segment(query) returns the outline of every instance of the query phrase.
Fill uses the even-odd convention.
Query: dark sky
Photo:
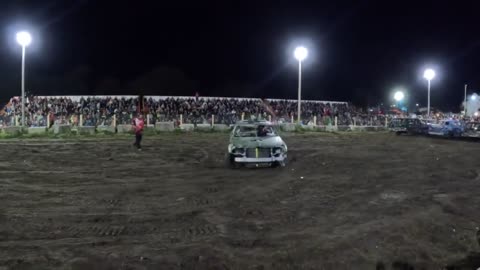
[[[297,98],[297,64],[292,55],[293,46],[304,43],[311,52],[303,67],[303,97],[310,99],[351,101],[360,105],[390,102],[393,89],[399,85],[408,91],[410,102],[425,104],[427,95],[426,84],[421,75],[426,66],[435,67],[438,77],[432,82],[432,106],[456,110],[463,98],[463,85],[467,82],[472,89],[480,89],[480,21],[478,1],[210,1],[159,1],[55,0],[41,1],[3,0],[0,7],[0,101],[20,93],[21,48],[15,43],[15,32],[21,28],[32,30],[34,41],[27,51],[27,90],[35,94],[127,94],[192,95],[197,91],[202,95]]]

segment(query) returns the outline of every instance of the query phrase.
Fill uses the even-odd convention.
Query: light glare
[[[426,69],[424,73],[424,78],[430,81],[431,80],[435,77],[435,71],[432,69]]]
[[[471,96],[471,100],[476,100],[477,99],[477,95],[475,94]]]
[[[296,48],[294,52],[294,57],[299,61],[303,61],[308,55],[308,51],[305,47],[301,46],[300,46]]]
[[[397,91],[396,93],[395,91],[394,98],[394,99],[398,102],[403,100],[404,98],[404,93],[401,91]]]
[[[24,47],[28,46],[31,42],[32,40],[31,36],[28,32],[24,31],[20,31],[22,32],[18,32],[16,35],[17,42],[22,46]]]

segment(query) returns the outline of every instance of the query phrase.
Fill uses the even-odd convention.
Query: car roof
[[[239,121],[235,124],[238,126],[250,126],[267,125],[272,125],[272,123],[268,121],[249,121],[245,120],[243,121]]]

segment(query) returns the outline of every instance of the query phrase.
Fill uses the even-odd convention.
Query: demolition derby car
[[[470,122],[466,123],[464,131],[464,136],[467,137],[473,137],[480,138],[480,122],[476,121],[472,121],[474,122]]]
[[[398,135],[402,134],[417,135],[423,135],[427,134],[428,130],[428,126],[426,123],[419,119],[415,118],[395,118],[390,122],[389,126],[389,130],[396,133]]]
[[[428,133],[429,135],[433,135],[449,137],[460,137],[462,136],[464,132],[464,128],[461,122],[457,120],[442,120],[440,123],[436,124],[428,124]]]
[[[230,142],[228,146],[228,153],[227,162],[232,167],[237,167],[246,164],[265,164],[273,166],[285,166],[287,157],[287,146],[280,136],[276,133],[275,129],[271,123],[266,121],[242,121],[235,124],[230,137]]]

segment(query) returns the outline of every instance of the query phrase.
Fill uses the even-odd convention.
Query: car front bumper
[[[277,157],[253,158],[241,157],[235,157],[235,162],[246,163],[266,163],[281,162],[285,160],[286,159],[286,155],[281,155]]]

